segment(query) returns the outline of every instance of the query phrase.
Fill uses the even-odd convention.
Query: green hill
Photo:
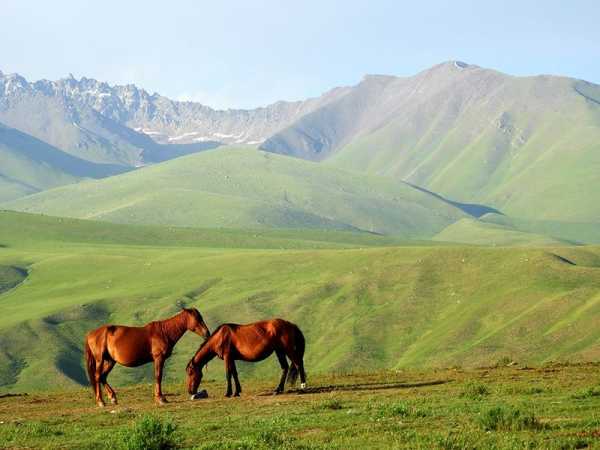
[[[0,202],[11,200],[33,193],[59,186],[76,182],[85,178],[99,178],[124,172],[126,168],[115,165],[94,163],[75,157],[31,136],[12,128],[7,127],[0,123],[0,158],[2,162],[0,166]]]
[[[544,235],[525,232],[506,226],[474,219],[465,218],[449,226],[436,235],[432,240],[447,242],[494,246],[528,246],[539,247],[568,245],[572,245],[575,243]]]
[[[293,158],[247,149],[223,148],[181,158],[103,180],[80,183],[55,189],[4,204],[5,208],[67,217],[90,218],[120,223],[239,228],[309,228],[359,230],[416,238],[429,238],[458,219],[467,216],[459,208],[433,195],[392,179],[359,174]]]
[[[492,213],[488,213],[479,218],[481,221],[500,225],[524,232],[529,233],[543,234],[549,236],[553,236],[563,240],[567,240],[573,242],[600,244],[600,224],[596,223],[585,223],[569,221],[553,221],[535,220],[518,218]]]
[[[346,239],[348,248],[310,249],[315,242],[313,231],[299,232],[295,249],[291,232],[287,237],[289,249],[276,249],[276,235],[263,235],[266,249],[232,248],[229,231],[212,230],[212,248],[190,230],[105,224],[2,212],[0,266],[14,268],[27,277],[14,284],[14,272],[0,271],[0,277],[13,277],[13,288],[0,295],[0,387],[4,391],[54,388],[85,383],[81,347],[84,332],[105,322],[140,324],[176,313],[181,305],[198,306],[212,328],[225,321],[246,322],[274,316],[283,316],[299,324],[308,338],[306,364],[310,373],[402,367],[475,366],[492,364],[505,356],[526,364],[555,360],[597,360],[600,356],[600,332],[594,324],[600,308],[600,249],[596,247],[498,248],[422,245],[415,247],[366,247],[359,240],[380,238],[333,232],[319,232],[323,243],[332,235],[332,248]],[[190,334],[178,346],[167,368],[167,380],[180,382],[185,363],[201,340]],[[114,373],[115,385],[149,379],[151,367],[139,370],[118,368]],[[278,364],[270,360],[257,365],[242,365],[246,376],[272,374]],[[236,231],[239,242],[254,240],[253,232]],[[179,234],[179,245],[169,245],[168,233]],[[220,376],[221,363],[210,368],[211,377]],[[139,235],[128,246],[128,236]],[[38,238],[23,239],[24,234]]]

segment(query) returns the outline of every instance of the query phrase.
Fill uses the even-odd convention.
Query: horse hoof
[[[233,395],[230,393],[226,393],[225,396],[227,398],[229,398]]]
[[[307,389],[306,388],[306,383],[301,383],[300,385],[300,389],[303,390]]]
[[[234,397],[240,397],[240,393],[238,392],[237,391],[234,395]]]
[[[116,398],[112,398],[110,399],[111,403],[111,404],[115,405],[119,404],[118,403]]]
[[[98,407],[103,408],[105,407],[105,403],[103,402],[97,402]]]
[[[157,401],[158,405],[164,405],[168,403],[168,401],[164,398],[159,398]]]

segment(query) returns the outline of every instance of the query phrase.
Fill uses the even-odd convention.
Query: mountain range
[[[0,200],[5,208],[124,222],[200,226],[279,227],[329,227],[433,238],[445,226],[463,219],[485,221],[522,232],[545,234],[577,241],[574,230],[585,230],[583,242],[600,242],[600,86],[581,80],[556,76],[517,77],[452,60],[408,77],[369,75],[355,86],[336,88],[319,97],[297,102],[278,102],[260,109],[219,111],[197,103],[175,101],[132,85],[114,86],[88,78],[30,82],[16,74],[0,76]],[[227,185],[216,173],[236,181]],[[178,205],[188,205],[174,214],[168,212]],[[167,160],[190,155],[172,164]],[[420,208],[405,208],[416,201]],[[209,155],[192,155],[212,149]]]

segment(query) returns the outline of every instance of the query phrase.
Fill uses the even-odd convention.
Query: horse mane
[[[190,313],[184,309],[172,317],[166,319],[154,322],[166,336],[177,341],[184,334],[186,330],[185,325],[185,315]]]
[[[225,325],[226,324],[220,324],[214,331],[209,338],[205,339],[201,344],[188,364],[188,366],[191,365],[195,364],[194,360],[199,353],[207,346],[212,339]]]

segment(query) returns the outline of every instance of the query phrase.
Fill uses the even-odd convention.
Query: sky
[[[71,73],[77,78],[85,76],[116,84],[132,83],[175,99],[197,101],[216,108],[251,108],[282,100],[297,100],[316,96],[336,86],[356,84],[366,74],[411,75],[443,61],[459,60],[516,75],[556,74],[570,76],[600,83],[600,0],[488,1],[316,0],[168,0],[95,0],[0,0],[0,70],[6,73],[18,72],[29,80],[62,78]]]

